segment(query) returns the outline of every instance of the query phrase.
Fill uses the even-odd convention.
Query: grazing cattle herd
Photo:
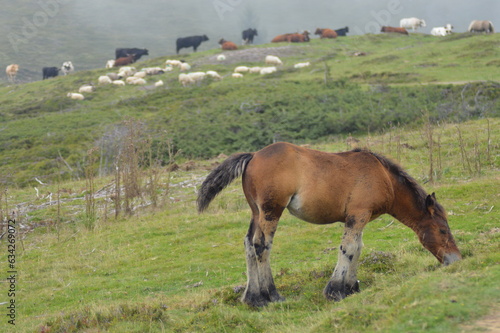
[[[108,60],[106,64],[106,68],[110,68],[126,66],[130,65],[136,62],[143,56],[149,55],[149,51],[144,48],[116,48],[115,53],[115,59]],[[380,31],[384,33],[393,33],[409,35],[408,28],[413,32],[420,28],[426,27],[426,22],[422,19],[414,17],[400,19],[400,27],[382,26]],[[179,54],[179,51],[184,48],[191,48],[196,52],[201,43],[210,39],[206,35],[193,35],[195,36],[181,37],[176,39],[176,53]],[[290,43],[301,43],[310,41],[310,32],[306,30],[302,32],[287,33],[279,35],[273,38],[270,42],[277,43],[287,42]],[[75,69],[71,61],[66,61],[59,67],[42,67],[42,80],[58,76],[60,71],[64,76],[72,73]],[[334,39],[338,37],[345,36],[349,33],[349,28],[347,27],[337,29],[323,28],[317,28],[314,34],[319,36],[319,39]],[[471,33],[494,33],[495,31],[491,21],[485,21],[475,20],[470,23],[467,31]],[[112,73],[107,76],[98,78],[99,84],[108,84],[123,85],[126,83],[121,78],[129,76],[120,74]],[[253,44],[255,37],[259,35],[257,29],[250,28],[242,31],[242,44],[245,45]],[[433,27],[429,33],[433,36],[446,36],[453,33],[453,26],[449,23],[442,27]],[[6,67],[6,74],[9,82],[14,83],[19,69],[19,64],[11,64]],[[168,64],[165,71],[170,71],[172,67],[177,67],[182,71],[188,71],[192,67],[188,64],[175,59],[174,63]],[[219,41],[220,46],[223,51],[237,50],[238,46],[233,42],[221,38]],[[183,83],[199,82],[200,75],[198,75],[198,81],[194,79],[189,79],[180,80],[183,85],[189,85]],[[273,72],[277,69],[272,69],[256,70],[254,67],[254,72],[263,73]],[[217,61],[226,61],[226,56],[221,54],[217,56]],[[232,77],[242,77],[241,72],[235,72]],[[301,68],[306,67],[296,64],[294,68]],[[154,86],[162,86],[164,82],[158,83]],[[137,84],[142,84],[142,81],[136,80]],[[72,95],[74,99],[81,99]],[[280,61],[276,65],[282,65]],[[150,72],[144,75],[151,75]],[[207,76],[215,77],[212,74]],[[144,81],[144,77],[139,79]]]

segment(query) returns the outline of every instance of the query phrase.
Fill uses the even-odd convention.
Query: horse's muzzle
[[[460,253],[448,253],[450,254],[445,254],[443,258],[443,265],[447,266],[448,265],[456,261],[458,261],[462,259]]]

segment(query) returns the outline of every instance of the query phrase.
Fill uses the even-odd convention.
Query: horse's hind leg
[[[332,300],[339,301],[353,293],[359,292],[359,284],[357,280],[357,270],[358,260],[363,246],[362,237],[362,231],[364,227],[369,220],[371,214],[365,213],[356,216],[352,215],[348,217],[345,224],[344,233],[338,255],[338,261],[331,278],[324,290],[324,294],[327,299]]]
[[[258,215],[253,217],[244,243],[245,247],[247,264],[247,277],[248,279],[247,286],[242,299],[243,302],[252,306],[265,306],[270,302],[281,301],[285,299],[279,294],[275,286],[269,260],[274,234],[277,228],[278,219],[270,221],[265,218],[263,219]]]
[[[253,237],[255,230],[254,219],[252,218],[249,229],[244,241],[245,251],[246,255],[247,269],[247,285],[242,298],[242,301],[247,304],[254,306],[262,306],[267,304],[267,302],[262,296],[260,292],[259,274],[257,262],[257,257],[255,249],[253,242]]]

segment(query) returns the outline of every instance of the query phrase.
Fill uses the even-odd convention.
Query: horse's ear
[[[426,199],[425,203],[427,210],[431,213],[429,214],[434,215],[436,201],[436,197],[434,191],[432,194],[427,196]]]

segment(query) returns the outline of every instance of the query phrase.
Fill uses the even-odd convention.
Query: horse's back
[[[354,151],[339,153],[328,153],[310,149],[286,143],[276,143],[256,152],[247,167],[244,177],[244,189],[248,198],[260,205],[272,198],[273,202],[283,207],[288,207],[291,213],[309,222],[318,223],[328,223],[344,220],[346,212],[351,208],[362,205],[374,210],[387,201],[392,194],[391,184],[388,172],[372,153],[364,151]]]

